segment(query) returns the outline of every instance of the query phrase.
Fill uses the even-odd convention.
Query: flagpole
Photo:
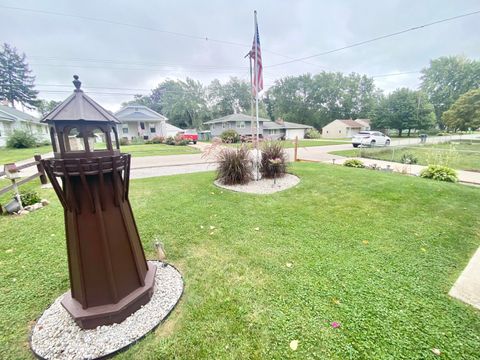
[[[252,141],[254,137],[254,104],[252,90],[253,92],[253,78],[252,61],[251,52],[247,55],[251,55],[249,56],[250,74],[250,83],[251,101],[251,131]]]
[[[255,9],[254,14],[254,22],[255,30],[254,28],[255,44],[255,61],[254,65],[255,87],[255,97],[256,119],[256,145],[255,143],[257,162],[257,174],[256,179],[259,180],[259,162],[260,164],[259,157],[259,131],[258,100],[258,81],[259,83],[258,76],[258,35],[257,31],[258,27],[257,22],[257,12]]]

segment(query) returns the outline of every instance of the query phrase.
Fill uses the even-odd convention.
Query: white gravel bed
[[[286,174],[283,177],[276,179],[276,185],[273,179],[263,179],[256,181],[251,181],[247,184],[241,185],[223,185],[217,180],[213,183],[217,186],[226,189],[239,192],[251,193],[256,194],[269,194],[285,190],[295,186],[300,182],[300,178],[294,175],[290,174]]]
[[[172,266],[162,267],[162,263],[155,261],[150,262],[157,265],[154,292],[149,302],[121,323],[107,326],[102,326],[89,330],[84,330],[79,327],[60,303],[63,295],[56,299],[54,303],[44,312],[34,327],[31,334],[31,348],[37,356],[46,359],[94,359],[108,355],[121,349],[136,341],[155,328],[170,312],[180,299],[183,291],[183,280],[180,273]]]

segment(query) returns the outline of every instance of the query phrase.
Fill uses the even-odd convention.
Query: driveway
[[[216,163],[213,157],[208,158],[202,153],[200,154],[192,154],[161,156],[137,157],[132,158],[131,171],[131,178],[141,178],[208,171],[216,170]],[[341,164],[346,158],[341,156],[329,154],[329,152],[341,150],[348,150],[352,149],[352,144],[341,144],[337,145],[333,145],[313,147],[302,147],[298,148],[298,158],[303,160],[328,163],[334,163]],[[464,135],[441,137],[428,137],[427,143],[435,143],[461,139],[480,139],[480,135],[476,134],[474,135]],[[463,171],[459,171],[461,180],[470,183],[480,184],[480,173]],[[396,171],[405,172],[405,165],[401,164],[368,159],[363,160],[367,164],[374,163],[384,166],[388,164]],[[413,138],[406,139],[392,139],[392,146],[419,144],[419,139]],[[407,168],[407,172],[416,175],[420,172],[423,167],[421,166],[412,165]],[[22,171],[22,176],[27,176],[35,173],[35,166]],[[294,149],[286,149],[288,160],[293,161],[294,153]],[[197,143],[196,147],[204,151],[209,144]]]

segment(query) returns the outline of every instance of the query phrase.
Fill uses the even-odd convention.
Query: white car
[[[371,146],[369,147],[378,146],[389,146],[391,142],[391,138],[382,133],[377,131],[361,131],[357,134],[352,137],[352,143],[353,147],[366,146]]]

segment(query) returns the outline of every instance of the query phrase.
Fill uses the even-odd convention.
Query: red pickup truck
[[[183,132],[180,133],[180,135],[184,140],[188,140],[189,142],[193,142],[193,144],[196,144],[198,140],[198,134],[195,129],[188,129]]]

